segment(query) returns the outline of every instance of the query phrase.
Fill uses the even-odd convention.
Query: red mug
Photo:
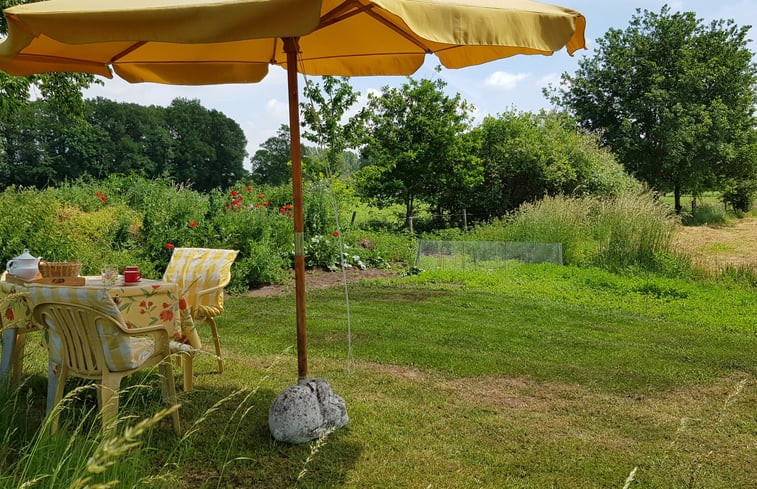
[[[141,281],[141,274],[139,270],[139,267],[135,266],[126,266],[123,274],[125,283],[135,283]]]

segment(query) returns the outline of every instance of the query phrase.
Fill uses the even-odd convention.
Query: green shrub
[[[734,211],[745,213],[749,212],[757,195],[757,180],[748,180],[744,181],[734,182],[725,186],[723,193],[723,202],[727,205],[731,205]]]
[[[338,238],[329,236],[319,235],[310,237],[305,243],[305,263],[307,267],[319,267],[326,268],[333,271],[337,269],[339,262],[339,245]]]
[[[13,187],[7,187],[0,197],[0,231],[0,259],[2,263],[22,253],[26,247],[32,254],[50,261],[63,261],[75,258],[73,242],[77,237],[60,225],[59,214],[61,204],[52,193]]]
[[[719,205],[707,203],[703,203],[695,207],[694,212],[683,217],[682,223],[687,226],[712,225],[721,225],[727,223],[727,215],[725,209]]]
[[[357,230],[350,230],[345,233],[345,242],[349,243],[353,252],[360,256],[367,266],[378,268],[388,267],[392,264],[413,264],[417,250],[416,242],[407,235],[388,232]]]

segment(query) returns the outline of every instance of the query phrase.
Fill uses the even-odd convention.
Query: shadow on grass
[[[224,488],[339,487],[346,483],[349,472],[360,457],[362,446],[348,439],[349,427],[333,433],[320,442],[292,445],[274,441],[268,427],[268,409],[277,395],[273,389],[256,387],[237,389],[227,385],[210,385],[204,384],[189,392],[179,391],[180,413],[184,434],[180,439],[173,432],[169,421],[163,420],[142,440],[141,457],[148,456],[150,465],[141,469],[153,475],[169,475],[168,479],[179,479],[188,488],[220,487]],[[4,441],[0,456],[0,468],[3,473],[22,456],[44,421],[46,378],[38,373],[26,378],[20,389],[4,392],[0,412],[6,414],[0,422],[0,440]],[[155,372],[130,377],[122,385],[119,417],[123,426],[131,425],[151,416],[162,407],[160,378]],[[61,414],[61,430],[54,438],[82,437],[79,443],[96,441],[100,429],[97,408],[96,389],[82,389]],[[82,381],[75,381],[68,385],[67,391],[78,385],[87,385]],[[135,463],[126,455],[118,463]]]
[[[278,442],[272,438],[268,426],[268,409],[278,394],[270,389],[256,389],[249,397],[236,394],[233,389],[221,386],[194,390],[180,396],[184,416],[197,421],[198,431],[183,442],[183,458],[178,468],[184,482],[190,487],[278,488],[295,486],[304,487],[338,487],[346,483],[348,473],[360,457],[362,446],[348,439],[349,426],[331,434],[323,440],[297,445]],[[218,404],[218,399],[228,399],[227,403]]]

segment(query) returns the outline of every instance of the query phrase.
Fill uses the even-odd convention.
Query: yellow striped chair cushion
[[[198,248],[175,248],[170,261],[163,277],[163,281],[179,283],[179,291],[189,308],[193,318],[198,319],[220,315],[224,309],[224,297],[222,287],[213,293],[200,295],[202,291],[216,286],[228,284],[231,276],[231,267],[238,253],[237,249],[233,250]]]

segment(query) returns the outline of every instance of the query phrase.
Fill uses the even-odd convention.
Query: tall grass
[[[634,267],[645,270],[663,271],[674,267],[686,269],[686,261],[675,256],[671,250],[672,240],[678,221],[668,206],[655,200],[649,191],[620,194],[615,197],[600,199],[592,197],[548,196],[537,202],[523,204],[513,215],[488,225],[478,227],[469,236],[475,240],[562,243],[564,264],[572,265],[593,265],[612,270]]]
[[[538,202],[523,204],[511,219],[508,226],[509,230],[508,234],[511,241],[562,243],[564,263],[581,264],[587,261],[596,245],[590,231],[591,223],[591,216],[596,205],[596,200],[590,197],[577,198],[562,196],[548,196]]]
[[[181,409],[183,435],[178,437],[163,418],[169,417],[178,405],[154,412],[161,399],[161,380],[155,369],[136,374],[125,381],[120,393],[121,402],[116,432],[102,432],[96,398],[96,385],[80,379],[72,379],[80,385],[72,389],[55,408],[61,412],[61,428],[55,435],[50,431],[51,417],[43,418],[43,385],[25,383],[14,389],[0,384],[0,489],[73,489],[119,487],[154,489],[174,489],[187,486],[176,467],[192,463],[197,439],[212,431],[215,442],[211,450],[204,450],[202,457],[212,462],[219,487],[224,487],[224,480],[233,465],[244,459],[235,455],[252,413],[257,408],[259,389],[285,357],[278,355],[273,358],[260,377],[215,399],[209,408],[197,411],[191,401]]]
[[[712,225],[722,225],[727,223],[728,216],[726,211],[721,204],[702,203],[697,206],[691,214],[686,214],[683,218],[682,223],[687,226]]]
[[[654,199],[651,193],[643,192],[634,194],[624,194],[607,201],[598,202],[598,206],[593,231],[599,245],[595,259],[596,263],[605,268],[613,270],[634,267],[650,270],[663,271],[672,257],[671,244],[678,221],[675,215],[669,207]]]

